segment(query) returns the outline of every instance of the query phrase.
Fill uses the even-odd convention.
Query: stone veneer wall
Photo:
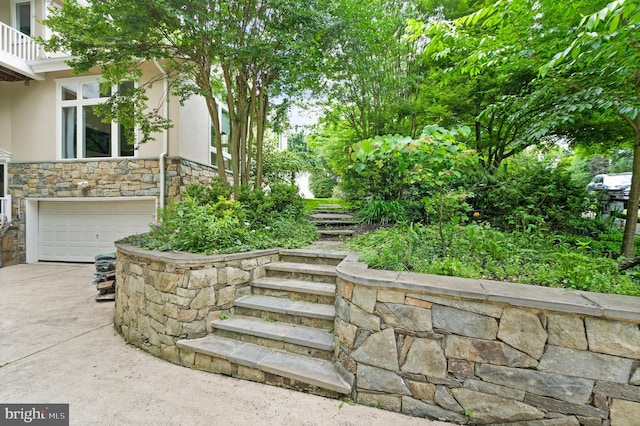
[[[217,177],[218,173],[217,168],[204,165],[180,158],[168,158],[166,169],[167,197],[170,199],[177,197],[191,184],[201,184],[207,186],[211,183],[212,178]]]
[[[230,314],[235,299],[251,293],[250,282],[265,275],[264,265],[278,260],[278,249],[233,254],[208,256],[184,253],[170,253],[146,251],[129,245],[117,244],[116,278],[117,282],[114,321],[115,327],[129,343],[146,350],[154,355],[174,363],[193,365],[194,352],[182,353],[175,343],[181,339],[202,337],[211,331],[211,321],[225,314]]]
[[[71,198],[160,196],[160,164],[158,158],[146,159],[128,158],[126,159],[99,159],[88,161],[70,161],[27,163],[8,163],[9,191],[13,198],[12,213],[14,224],[19,227],[16,259],[25,263],[25,198]],[[166,158],[165,183],[167,201],[178,197],[189,184],[199,183],[208,185],[212,177],[217,176],[217,169],[180,158]],[[89,182],[86,189],[77,185],[83,181]],[[19,219],[17,215],[19,211],[23,213]]]
[[[335,328],[340,344],[335,353],[343,366],[356,377],[353,397],[357,402],[411,415],[459,423],[480,424],[627,426],[640,425],[640,298],[571,291],[499,282],[370,270],[351,255],[337,268],[340,281],[336,304],[337,316]]]

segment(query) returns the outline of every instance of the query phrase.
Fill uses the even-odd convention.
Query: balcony
[[[44,50],[32,38],[1,22],[0,23],[0,81],[25,81],[33,79],[38,80],[42,80],[43,76],[33,71],[30,63],[43,58]]]

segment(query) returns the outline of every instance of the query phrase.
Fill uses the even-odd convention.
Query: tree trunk
[[[227,178],[224,163],[222,140],[221,125],[218,104],[211,87],[210,81],[211,69],[207,66],[199,67],[199,72],[196,80],[200,87],[206,88],[205,98],[207,107],[214,129],[214,141],[216,152],[216,165],[218,169],[218,176],[226,181]],[[209,158],[206,163],[210,162]]]
[[[640,133],[638,129],[640,122],[640,116],[638,116],[635,121],[638,122],[634,131],[634,147],[632,175],[632,181],[630,191],[629,200],[627,206],[627,212],[621,251],[622,256],[629,259],[634,257],[635,234],[637,224],[638,210],[640,202]]]
[[[257,122],[256,141],[256,169],[255,188],[258,189],[262,187],[263,169],[263,146],[268,98],[263,88],[261,89],[258,94]]]
[[[207,105],[212,122],[213,122],[216,154],[216,163],[218,170],[218,175],[226,181],[226,172],[224,162],[223,150],[222,143],[222,136],[220,118],[218,112],[218,106],[215,99],[212,95],[211,97],[207,99]]]
[[[233,92],[234,85],[232,83],[233,80],[231,70],[229,64],[222,64],[221,66],[225,82],[227,96],[226,97],[229,112],[230,124],[229,149],[231,156],[231,164],[233,183],[235,189],[239,188],[240,182],[238,155],[239,135],[237,111]]]

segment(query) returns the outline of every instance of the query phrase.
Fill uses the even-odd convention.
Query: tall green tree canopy
[[[398,0],[338,0],[340,36],[336,46],[331,55],[325,58],[323,84],[317,88],[330,112],[327,117],[332,123],[343,121],[353,133],[357,141],[379,135],[394,133],[403,133],[415,136],[420,130],[416,118],[420,114],[418,98],[423,73],[419,71],[422,63],[416,54],[419,46],[404,37],[406,20],[417,13],[415,3]]]
[[[224,99],[228,107],[231,122],[230,143],[234,184],[248,183],[252,159],[255,163],[256,186],[261,186],[262,170],[262,146],[270,100],[274,96],[296,91],[303,75],[315,72],[331,34],[330,3],[313,0],[150,0],[141,1],[109,0],[89,0],[81,4],[76,0],[64,0],[61,8],[56,8],[44,23],[52,29],[54,35],[45,42],[47,49],[68,51],[73,57],[68,63],[78,72],[86,72],[95,67],[100,67],[105,82],[115,82],[140,77],[140,61],[157,61],[165,67],[172,91],[183,100],[197,93],[205,98],[215,131],[219,174],[224,177],[220,122],[218,116],[218,98]],[[145,141],[156,131],[169,125],[158,112],[148,110],[146,92],[147,86],[142,86],[123,97],[112,97],[111,117],[125,124],[141,126]],[[134,106],[136,114],[131,114],[131,107],[125,110],[124,105]]]
[[[594,128],[621,129],[616,135],[633,135],[634,157],[634,173],[628,210],[628,217],[636,217],[640,192],[640,53],[637,47],[640,42],[640,3],[629,0],[557,2],[549,0],[500,0],[454,21],[412,22],[413,35],[425,36],[428,42],[427,53],[435,58],[456,58],[456,63],[450,68],[458,75],[474,76],[487,74],[501,76],[528,71],[526,90],[517,93],[518,110],[507,114],[506,125],[519,125],[515,120],[528,111],[535,115],[521,127],[520,143],[537,143],[544,137],[572,133],[588,137],[588,131],[580,133],[576,129]],[[621,254],[631,258],[633,251],[635,221],[627,221]],[[480,113],[480,118],[496,109],[508,107],[513,96],[503,96]]]

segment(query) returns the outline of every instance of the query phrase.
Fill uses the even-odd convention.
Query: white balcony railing
[[[1,22],[0,23],[0,51],[7,53],[20,59],[26,62],[38,59],[42,53],[41,48],[32,38]]]
[[[4,197],[0,197],[0,225],[5,221],[10,223],[12,220],[12,199],[10,195],[5,195]]]

